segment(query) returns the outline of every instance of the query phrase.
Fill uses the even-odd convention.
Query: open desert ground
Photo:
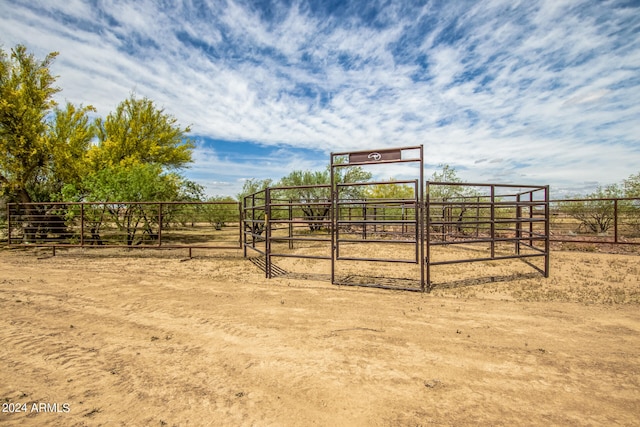
[[[548,425],[640,425],[640,259],[639,255],[552,251],[549,279],[516,266],[516,273],[505,270],[497,280],[457,281],[461,273],[486,277],[492,263],[445,267],[434,272],[437,283],[431,293],[332,285],[327,278],[327,265],[317,260],[282,260],[284,270],[299,272],[269,279],[238,250],[199,252],[190,260],[180,250],[146,251],[71,249],[58,251],[54,257],[48,249],[1,249],[0,260],[0,424],[10,426],[311,426]]]

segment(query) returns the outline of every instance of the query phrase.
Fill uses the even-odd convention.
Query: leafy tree
[[[50,53],[42,62],[27,52],[26,46],[18,45],[9,55],[0,50],[0,150],[3,154],[0,158],[0,195],[11,201],[26,203],[34,201],[49,201],[56,198],[65,182],[80,180],[82,162],[93,134],[93,128],[87,116],[94,109],[90,106],[77,108],[70,104],[64,109],[58,109],[53,97],[60,89],[54,86],[56,77],[51,74],[49,68],[58,53]],[[25,240],[30,241],[35,238],[36,232],[48,233],[46,224],[60,221],[60,213],[44,205],[40,206],[26,205],[23,210],[28,219],[24,224]]]
[[[126,241],[129,246],[141,242],[135,240],[141,228],[143,235],[153,239],[157,237],[158,215],[159,204],[152,204],[126,203],[131,202],[167,201],[179,199],[184,180],[178,173],[164,173],[160,165],[148,164],[139,165],[127,166],[119,165],[108,167],[97,172],[86,176],[81,183],[81,191],[72,185],[65,186],[64,193],[66,200],[81,200],[102,203],[94,205],[86,210],[86,216],[90,225],[93,240],[100,241],[100,229],[104,224],[106,214],[120,231],[126,231]]]
[[[77,107],[68,102],[65,109],[54,109],[53,120],[49,123],[44,139],[46,149],[50,154],[50,160],[46,168],[42,170],[42,183],[44,188],[40,192],[41,196],[38,200],[49,200],[58,198],[64,185],[72,184],[78,185],[89,172],[87,161],[87,152],[91,146],[91,142],[95,135],[95,128],[88,115],[96,110],[91,106],[83,107]]]
[[[482,218],[488,218],[491,214],[491,208],[485,206],[479,207],[477,203],[490,201],[490,197],[472,186],[465,185],[463,180],[458,176],[456,169],[446,164],[440,164],[439,169],[431,175],[429,181],[433,183],[445,183],[453,185],[430,185],[428,192],[429,201],[436,204],[431,206],[429,214],[432,221],[443,221],[448,222],[455,221],[455,226],[451,224],[432,228],[436,231],[444,231],[455,228],[458,234],[466,234],[473,231],[478,232],[483,228],[488,228],[488,224],[476,223]],[[513,217],[515,208],[507,207],[493,207],[496,217],[502,216],[506,218]],[[500,201],[500,197],[495,197],[494,201]]]
[[[389,184],[377,184],[367,189],[367,198],[380,199],[392,199],[396,200],[403,199],[414,199],[414,189],[411,185],[394,183],[395,179],[391,177]]]
[[[237,198],[241,201],[247,196],[264,190],[272,185],[273,181],[272,179],[260,179],[252,178],[244,181],[242,189],[240,193],[238,193]]]
[[[127,167],[139,164],[157,164],[167,168],[182,168],[192,161],[191,154],[195,144],[185,136],[190,131],[189,127],[181,128],[174,117],[157,108],[152,101],[146,98],[137,99],[133,95],[119,104],[115,111],[107,116],[104,120],[100,118],[96,120],[98,143],[88,153],[94,170],[118,165]]]
[[[239,215],[237,203],[232,197],[226,196],[214,196],[207,199],[207,202],[213,203],[204,205],[204,211],[207,221],[216,227],[216,229],[220,229],[228,222],[236,222],[239,220],[238,215]]]
[[[38,61],[32,54],[28,54],[25,45],[18,45],[8,54],[0,50],[0,153],[0,183],[4,194],[14,195],[21,202],[27,203],[32,201],[29,187],[34,185],[44,165],[48,163],[51,151],[43,137],[47,130],[46,117],[56,105],[53,97],[60,89],[54,86],[56,77],[51,74],[49,68],[57,53],[55,52],[48,54],[43,61]]]
[[[261,235],[264,231],[265,225],[265,212],[264,208],[265,202],[264,198],[265,194],[257,194],[253,199],[245,199],[249,196],[262,192],[272,184],[272,179],[266,179],[262,180],[253,178],[244,181],[242,190],[238,195],[238,199],[243,207],[243,213],[245,220],[245,229],[257,235]]]
[[[452,198],[468,196],[470,195],[467,189],[461,185],[444,185],[442,186],[432,186],[429,190],[429,198],[437,200],[448,200]],[[463,180],[457,175],[457,171],[454,168],[447,164],[441,164],[438,166],[441,170],[434,171],[429,180],[430,182],[445,183],[457,183],[462,184]]]
[[[288,190],[284,193],[284,197],[303,204],[300,208],[307,219],[311,221],[309,227],[311,231],[319,231],[323,225],[322,221],[327,219],[331,208],[330,167],[323,171],[303,171],[297,170],[282,178],[279,183],[280,186],[295,187],[307,187]],[[365,182],[371,179],[371,173],[365,171],[360,167],[341,167],[335,169],[334,183],[358,183]],[[359,186],[349,186],[343,188],[340,194],[340,198],[355,199],[361,199],[366,196],[364,187]]]
[[[599,186],[596,191],[587,195],[585,200],[573,201],[564,203],[562,209],[570,216],[579,221],[579,231],[586,231],[594,233],[603,233],[608,231],[614,223],[614,201],[601,199],[617,198],[622,197],[623,193],[621,187],[615,184],[611,184],[604,187]]]
[[[296,203],[301,203],[300,209],[309,222],[309,227],[311,231],[319,231],[323,226],[322,222],[329,214],[331,206],[330,203],[331,198],[330,183],[330,175],[328,170],[322,171],[304,171],[297,170],[280,179],[278,186],[288,187],[306,187],[300,188],[285,190],[280,197],[291,200]]]
[[[640,232],[640,172],[631,176],[623,181],[624,196],[628,198],[637,198],[634,200],[630,200],[623,203],[622,209],[624,218],[624,222],[636,232]]]
[[[628,178],[623,181],[624,197],[631,197],[640,198],[640,171],[638,174],[632,175]]]

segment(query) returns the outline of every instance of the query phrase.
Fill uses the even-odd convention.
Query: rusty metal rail
[[[56,248],[73,247],[148,249],[158,248],[167,249],[187,248],[191,257],[191,249],[240,249],[241,236],[240,232],[241,214],[239,204],[235,202],[97,202],[21,203],[7,204],[7,240],[9,246],[51,247],[55,254]]]

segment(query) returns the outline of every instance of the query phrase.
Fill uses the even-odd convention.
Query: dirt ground
[[[536,274],[512,275],[505,271],[501,280],[455,281],[461,267],[443,267],[437,271],[438,285],[428,293],[332,285],[310,259],[293,262],[308,275],[286,275],[269,280],[237,250],[197,254],[188,261],[180,251],[60,250],[54,258],[48,250],[0,250],[0,425],[198,426],[203,425],[255,426],[584,425],[640,425],[640,256],[554,251],[551,258],[551,275],[547,280]],[[492,268],[489,262],[472,264],[477,276]]]

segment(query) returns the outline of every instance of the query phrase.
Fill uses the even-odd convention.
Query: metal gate
[[[425,290],[423,204],[423,146],[415,146],[389,150],[331,153],[332,223],[331,281],[335,284],[398,288],[408,290]],[[344,180],[336,180],[342,168],[395,164],[397,163],[412,163],[418,165],[417,177],[413,180],[374,182],[349,182],[347,173]],[[370,263],[409,264],[416,266],[410,274],[390,279],[390,272],[380,273],[382,269]],[[339,270],[345,262],[362,264],[344,274]],[[372,193],[366,188],[378,190],[378,197],[361,197]],[[410,195],[402,194],[403,190],[410,190]]]

